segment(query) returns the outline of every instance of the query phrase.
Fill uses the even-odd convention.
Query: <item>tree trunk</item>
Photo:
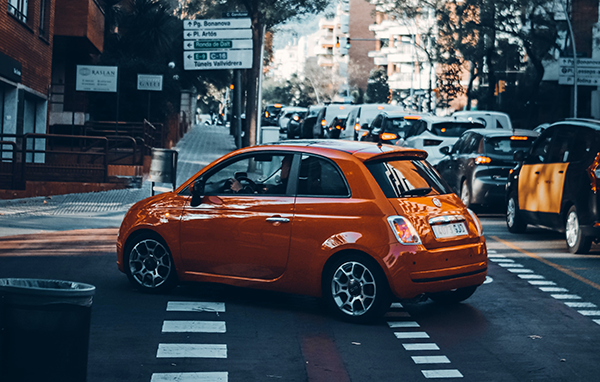
[[[250,69],[247,84],[246,121],[244,129],[244,136],[242,142],[243,147],[251,146],[256,144],[258,132],[256,130],[258,114],[258,80],[262,73],[260,73],[261,48],[263,28],[260,18],[260,13],[258,6],[254,6],[249,11],[252,23],[253,54],[252,52],[253,59],[252,68]]]

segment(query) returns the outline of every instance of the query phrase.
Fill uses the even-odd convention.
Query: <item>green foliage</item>
[[[387,73],[385,68],[379,67],[371,71],[368,82],[365,98],[365,103],[385,103],[389,102],[390,93],[390,89],[388,83],[388,78]]]
[[[299,78],[295,73],[291,78],[282,83],[271,81],[264,81],[263,86],[262,101],[263,105],[274,103],[281,103],[287,105],[294,106],[307,107],[317,103],[316,97],[313,88],[308,80]]]

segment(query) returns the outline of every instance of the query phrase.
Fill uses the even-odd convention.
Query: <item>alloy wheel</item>
[[[155,289],[166,283],[173,271],[173,264],[168,250],[159,241],[152,239],[145,239],[138,242],[132,249],[129,255],[129,268],[132,278],[142,286],[149,289]]]
[[[339,310],[348,315],[353,316],[360,316],[365,314],[374,304],[376,297],[377,289],[375,277],[372,273],[366,266],[359,262],[353,261],[349,261],[340,265],[334,273],[331,284],[333,299]]]

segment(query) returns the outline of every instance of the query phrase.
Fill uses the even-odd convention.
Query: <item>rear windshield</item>
[[[485,154],[494,157],[501,158],[512,159],[515,151],[523,151],[528,152],[535,138],[522,136],[514,137],[507,137],[495,137],[486,139],[484,145]]]
[[[459,137],[467,130],[475,128],[484,128],[484,125],[479,123],[463,122],[442,122],[440,123],[436,123],[432,125],[432,133],[438,136],[445,137]]]
[[[447,194],[452,192],[449,186],[439,177],[437,173],[426,161],[413,159],[404,159],[400,160],[383,161],[371,163],[369,161],[366,166],[374,177],[387,198],[414,197],[433,195]]]

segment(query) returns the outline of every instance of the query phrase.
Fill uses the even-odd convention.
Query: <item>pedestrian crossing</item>
[[[447,356],[438,353],[442,350],[436,343],[432,342],[428,333],[422,330],[418,322],[410,320],[410,313],[406,312],[401,303],[397,302],[392,304],[390,311],[386,315],[387,318],[394,319],[387,321],[389,328],[394,329],[394,334],[396,338],[402,342],[402,346],[406,351],[411,353],[411,358],[415,365],[421,367],[421,372],[426,379],[440,379],[463,378],[463,374],[457,369],[447,367],[451,362]],[[397,319],[404,318],[401,320]]]
[[[159,343],[156,355],[156,359],[226,359],[228,355],[227,344],[207,342],[211,343]],[[226,333],[226,322],[222,320],[180,320],[168,319],[163,321],[162,334],[181,333],[198,333],[207,335],[206,339],[210,340],[210,335]],[[204,371],[185,372],[153,373],[150,382],[228,382],[228,371]],[[166,312],[182,312],[202,314],[202,318],[206,318],[205,313],[214,313],[216,318],[226,311],[224,302],[169,301],[166,308]]]

